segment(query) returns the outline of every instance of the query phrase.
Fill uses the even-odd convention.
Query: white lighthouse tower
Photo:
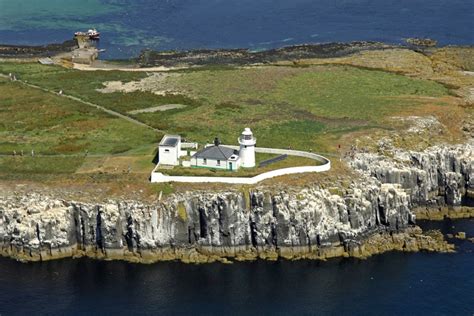
[[[241,167],[248,168],[255,167],[255,152],[256,138],[253,137],[253,134],[250,128],[245,128],[238,140],[240,146],[240,150],[239,154],[241,162]]]

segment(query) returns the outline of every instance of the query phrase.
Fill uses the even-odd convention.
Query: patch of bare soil
[[[131,173],[146,174],[150,173],[153,168],[153,165],[150,158],[149,164],[146,164],[146,157],[138,156],[112,156],[108,157],[91,157],[87,158],[80,168],[75,173],[98,173],[121,174],[127,174]]]
[[[127,93],[139,91],[148,91],[158,95],[178,94],[180,92],[174,89],[168,78],[173,77],[179,76],[179,74],[171,74],[165,73],[157,72],[151,74],[147,77],[138,81],[133,81],[124,83],[120,81],[108,81],[103,83],[104,87],[96,90],[102,93],[106,93],[123,92]]]
[[[157,106],[148,108],[130,111],[129,110],[128,114],[136,115],[135,114],[145,113],[162,112],[174,109],[181,109],[187,107],[187,105],[181,104],[167,104],[165,105]]]
[[[142,68],[134,66],[126,65],[116,65],[104,63],[97,63],[97,61],[94,64],[90,65],[74,63],[72,68],[83,71],[116,71],[139,72],[165,72],[173,70],[183,69],[183,67],[169,67],[159,66]]]

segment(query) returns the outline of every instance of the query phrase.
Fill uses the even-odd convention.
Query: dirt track
[[[108,114],[125,120],[131,123],[145,127],[153,130],[160,133],[166,133],[163,131],[155,128],[131,117],[112,110],[106,108],[97,104],[89,102],[73,96],[62,93],[60,93],[32,84],[19,80],[15,81],[26,86],[59,96],[63,97],[79,102],[88,106],[93,107]],[[0,77],[9,78],[7,75],[1,74],[0,73]]]

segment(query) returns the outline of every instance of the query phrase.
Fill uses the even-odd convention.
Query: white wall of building
[[[173,147],[159,146],[159,155],[158,160],[159,158],[159,163],[165,165],[171,165],[175,166],[179,165],[179,146]]]
[[[191,166],[196,167],[202,167],[209,168],[227,170],[231,170],[230,165],[232,162],[232,170],[237,170],[239,167],[239,160],[235,161],[230,161],[220,160],[219,164],[218,161],[219,160],[207,159],[205,163],[203,158],[192,158],[191,161]]]
[[[253,145],[240,145],[239,152],[239,154],[241,162],[242,167],[247,168],[252,168],[256,166],[255,157],[255,146]]]
[[[252,168],[256,166],[255,156],[255,152],[256,138],[253,137],[253,134],[249,127],[244,129],[244,130],[238,139],[240,145],[239,150],[239,154],[241,162],[241,166],[244,168]]]
[[[194,149],[198,149],[198,143],[194,143],[184,142],[182,143],[181,144],[181,148]]]
[[[181,161],[181,165],[184,167],[191,167],[191,161]]]

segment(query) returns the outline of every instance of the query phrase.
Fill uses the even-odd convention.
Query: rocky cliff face
[[[409,194],[413,205],[418,206],[438,207],[451,206],[460,206],[465,198],[472,197],[474,192],[474,153],[472,143],[454,146],[439,146],[433,147],[423,152],[411,152],[396,150],[391,151],[393,158],[367,153],[356,154],[353,160],[349,161],[352,167],[376,178],[382,183],[388,183],[397,184]]]
[[[144,262],[176,259],[195,262],[221,260],[232,258],[239,260],[259,258],[274,259],[278,257],[293,258],[326,258],[336,256],[364,256],[392,249],[407,250],[429,249],[446,251],[451,249],[439,236],[426,236],[410,226],[415,221],[411,208],[415,205],[458,205],[473,186],[472,146],[465,145],[454,147],[437,147],[422,153],[397,152],[393,160],[372,154],[358,154],[348,163],[361,172],[360,178],[338,194],[331,194],[327,189],[312,187],[297,191],[287,190],[276,192],[264,188],[247,191],[231,191],[218,193],[200,192],[173,195],[164,201],[150,204],[133,201],[109,201],[100,205],[60,200],[36,194],[24,195],[5,195],[0,198],[0,253],[23,260],[45,260],[54,258],[85,255],[98,258],[121,259]]]

